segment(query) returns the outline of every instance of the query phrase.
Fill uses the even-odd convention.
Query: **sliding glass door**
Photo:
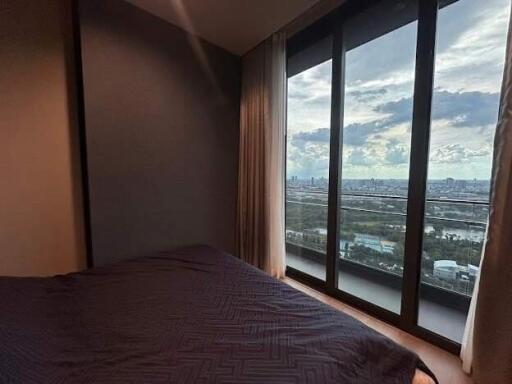
[[[396,313],[400,313],[404,254],[412,116],[412,101],[414,86],[418,5],[413,1],[386,0],[350,19],[344,24],[343,37],[345,72],[342,145],[339,247],[340,247],[338,289]]]
[[[470,301],[479,268],[487,221],[490,184],[491,160],[495,128],[497,121],[511,0],[461,0],[453,3],[444,2],[438,13],[434,84],[428,178],[426,198],[418,323],[423,327],[457,342],[461,342]]]
[[[487,221],[493,136],[497,120],[511,0],[416,0],[383,0],[360,3],[354,0],[293,38],[288,42],[288,102],[286,204],[286,243],[288,272],[408,331],[454,351],[459,347],[480,260]]]
[[[332,38],[328,37],[288,60],[287,144],[286,177],[286,236],[287,266],[313,277],[325,281],[326,277],[327,214],[328,210],[329,156],[330,137],[332,61],[331,56]]]

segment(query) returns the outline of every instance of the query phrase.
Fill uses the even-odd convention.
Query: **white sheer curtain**
[[[469,374],[471,373],[473,358],[473,343],[474,323],[477,299],[478,295],[479,286],[480,278],[480,273],[476,277],[475,285],[466,323],[461,347],[461,351],[460,356],[462,360],[463,364],[463,371]],[[483,252],[486,247],[486,242],[484,242],[480,264],[480,269],[481,269],[484,256]],[[488,227],[486,231],[485,239],[487,239],[487,235]]]
[[[509,25],[509,31],[499,117],[495,136],[491,185],[491,197],[488,230],[478,278],[472,300],[461,352],[464,368],[467,373],[471,370],[476,384],[512,384],[512,29]]]
[[[240,117],[240,150],[237,229],[238,251],[241,258],[276,277],[283,277],[285,269],[284,218],[284,173],[286,94],[286,75],[285,71],[286,55],[286,38],[284,33],[276,33],[242,58],[242,87]]]

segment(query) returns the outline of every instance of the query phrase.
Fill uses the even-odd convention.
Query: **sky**
[[[457,179],[489,179],[494,134],[497,118],[511,0],[461,0],[440,10],[438,20],[429,168],[429,179],[443,179],[449,177]],[[413,22],[346,53],[345,94],[343,140],[343,178],[408,179],[409,166],[417,23]],[[288,122],[287,169],[288,177],[328,177],[330,121],[331,72],[332,65],[331,59],[288,79]]]

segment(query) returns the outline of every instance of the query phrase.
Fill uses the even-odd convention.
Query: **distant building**
[[[480,268],[474,265],[468,264],[467,263],[467,267],[461,266],[459,266],[459,276],[457,276],[463,280],[471,281],[475,282],[479,269]]]
[[[393,254],[396,244],[396,242],[389,241],[385,240],[381,240],[381,251],[382,253],[386,253]]]
[[[479,271],[479,267],[474,265],[468,264],[468,270],[469,278],[471,281],[475,281],[478,273]]]
[[[342,240],[340,240],[340,246],[339,250],[340,256],[344,258],[348,256],[350,249],[354,243],[350,241]]]
[[[382,240],[379,236],[359,233],[355,234],[354,242],[349,243],[351,247],[353,244],[358,245],[366,247],[381,253],[385,253],[392,254],[396,246],[396,242],[386,240]],[[340,250],[342,247],[341,240],[340,242]]]
[[[383,251],[382,250],[380,239],[380,237],[372,235],[356,233],[354,243],[357,245],[361,245],[379,252]]]
[[[459,189],[460,190],[465,190],[467,187],[467,181],[465,180],[456,180],[455,183],[455,188]]]
[[[288,229],[286,229],[286,236],[287,238],[296,239],[302,239],[303,237],[303,233],[301,232],[296,231]]]
[[[452,178],[446,178],[445,183],[446,187],[451,188],[454,186],[454,182],[456,181]]]
[[[475,281],[477,275],[479,270],[479,267],[469,264],[466,266],[458,265],[456,261],[452,260],[439,260],[434,262],[434,266],[433,275],[438,278],[451,281],[459,280],[466,281]]]
[[[458,264],[453,260],[438,260],[434,262],[434,266],[433,275],[441,279],[450,280],[456,280],[459,270],[460,270]]]
[[[322,245],[326,244],[327,238],[327,229],[325,228],[313,228],[311,229],[305,229],[303,233],[303,239],[311,243],[314,243]]]

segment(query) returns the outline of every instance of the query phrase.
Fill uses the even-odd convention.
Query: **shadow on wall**
[[[209,244],[232,253],[235,249],[235,226],[237,191],[240,89],[240,58],[190,34],[124,1],[117,0],[109,1],[90,0],[81,2],[80,15],[83,66],[88,168],[90,191],[92,252],[95,266],[186,245],[201,243]]]

